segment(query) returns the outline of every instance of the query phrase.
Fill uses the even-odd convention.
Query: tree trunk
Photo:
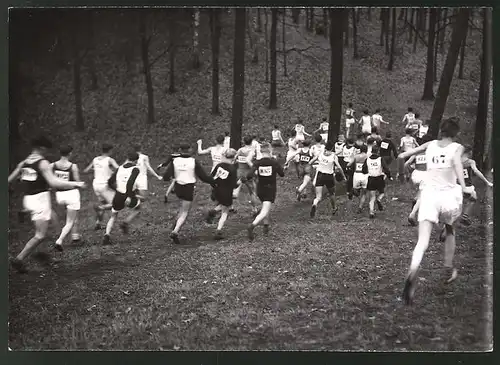
[[[244,96],[244,82],[245,78],[244,74],[245,62],[245,39],[246,17],[246,8],[235,8],[235,26],[234,49],[233,74],[233,91],[232,110],[230,147],[237,150],[241,147],[241,141],[243,116]]]
[[[467,31],[468,18],[470,9],[466,8],[461,8],[457,17],[454,25],[449,48],[445,63],[443,69],[439,86],[431,115],[431,122],[428,133],[435,138],[437,137],[440,123],[445,110],[447,99],[448,98],[451,84],[454,73],[461,44]]]
[[[471,23],[473,23],[474,19],[475,12],[474,9],[471,8],[470,19],[471,19]],[[472,24],[470,25],[468,25],[468,30],[469,36],[472,36],[473,30]]]
[[[406,10],[405,8],[401,8],[399,13],[398,20],[403,20],[404,18],[405,10]]]
[[[323,8],[323,34],[325,38],[328,38],[328,12],[327,8]]]
[[[310,29],[310,24],[309,26],[310,20],[310,15],[309,17],[310,8],[306,7],[305,10],[305,16],[306,20],[305,25],[307,31],[311,30]]]
[[[87,56],[87,62],[90,76],[91,80],[91,90],[98,90],[98,82],[95,64],[94,60],[94,56],[92,51],[95,49],[94,44],[95,40],[94,33],[93,14],[92,10],[89,11],[88,26],[88,41],[89,53]]]
[[[408,22],[408,9],[405,9],[404,14],[404,21],[403,21],[405,28]]]
[[[384,46],[384,37],[386,29],[386,22],[385,13],[385,9],[381,8],[380,11],[380,15],[381,29],[380,33],[379,44],[380,46]]]
[[[9,57],[8,87],[9,99],[9,150],[15,147],[14,141],[18,141],[20,136],[19,129],[19,112],[21,108],[20,102],[24,99],[18,96],[22,85],[20,78],[20,72],[19,68],[20,64],[20,59],[19,55],[20,49],[19,44],[22,43],[22,37],[19,35],[21,26],[20,25],[17,18],[18,14],[14,10],[9,16],[10,21],[8,25],[10,37],[8,57]]]
[[[464,79],[464,73],[463,75],[464,69],[465,50],[466,47],[467,33],[462,43],[460,51],[459,71],[458,76],[459,79]]]
[[[315,30],[315,25],[314,12],[315,8],[313,7],[311,7],[310,12],[310,24],[309,22],[310,27],[310,31],[314,32]]]
[[[385,22],[386,26],[385,33],[385,54],[388,55],[390,54],[390,45],[389,41],[390,27],[390,10],[388,7],[385,12]]]
[[[446,33],[446,28],[448,13],[448,8],[444,8],[444,14],[442,18],[443,20],[443,28],[440,33],[439,42],[439,50],[441,54],[444,54],[444,45]]]
[[[277,87],[276,83],[277,73],[277,52],[276,48],[277,38],[277,21],[278,23],[277,14],[277,8],[271,8],[271,24],[270,47],[270,52],[271,56],[270,69],[271,82],[270,89],[270,98],[269,109],[277,109]]]
[[[283,9],[282,26],[282,39],[283,59],[283,63],[284,73],[284,77],[287,77],[287,61],[286,44],[286,40],[285,36],[286,32],[285,24],[286,16],[286,8]]]
[[[435,37],[434,54],[434,82],[438,82],[438,71],[437,73],[438,67],[438,49],[439,49],[438,45],[438,41],[440,33],[441,21],[441,13],[440,8],[437,8],[437,20],[436,25],[437,23],[437,29]]]
[[[410,17],[409,24],[410,22],[409,31],[408,44],[411,44],[413,40],[413,31],[414,21],[416,9],[412,8],[414,9],[411,9]]]
[[[265,30],[264,28],[265,36],[265,82],[269,84],[269,44],[270,46],[269,37],[269,33],[268,28],[269,30],[268,23],[269,23],[268,18],[268,13],[267,9],[264,9],[265,19]]]
[[[393,70],[395,53],[396,37],[397,23],[396,12],[396,8],[392,8],[392,33],[391,42],[390,57],[388,66],[388,70],[391,71]]]
[[[147,36],[146,31],[145,19],[140,14],[139,28],[140,26],[141,48],[141,53],[143,64],[143,72],[145,76],[146,87],[148,99],[148,112],[147,123],[150,124],[154,123],[154,100],[152,80],[150,67],[149,60],[149,49],[150,37]]]
[[[372,20],[372,16],[371,11],[372,11],[371,7],[368,7],[367,12],[367,19],[370,23]]]
[[[342,102],[343,74],[343,54],[344,54],[342,41],[343,25],[345,22],[345,18],[348,18],[348,10],[341,8],[330,8],[330,36],[331,58],[330,92],[329,103],[330,101],[329,120],[329,126],[328,139],[331,141],[335,141],[340,131],[340,126]]]
[[[260,8],[257,8],[257,32],[261,33],[262,31],[262,21],[261,17]]]
[[[424,39],[425,41],[425,35],[427,28],[427,8],[422,8],[422,12],[421,27],[421,32],[423,36],[421,40],[423,46],[424,45],[425,45]]]
[[[252,51],[252,58],[251,63],[253,64],[257,64],[258,62],[258,40],[255,34],[257,26],[257,22],[253,12],[253,8],[249,8],[249,12],[247,15],[247,21],[248,25],[247,29],[250,48]]]
[[[353,25],[355,21],[357,23],[361,22],[360,21],[360,19],[362,12],[362,8],[358,8],[356,12],[356,16],[353,20]],[[354,8],[352,9],[357,9],[355,8]],[[348,13],[347,16],[349,16]]]
[[[173,15],[171,15],[169,21],[169,40],[170,44],[169,57],[169,85],[168,92],[172,94],[176,92],[175,83],[175,59],[177,43],[176,36],[176,22]]]
[[[344,37],[345,35],[344,42],[344,47],[348,47],[349,45],[349,18],[348,16],[344,16],[342,19],[344,26]]]
[[[478,165],[479,169],[482,169],[484,152],[486,139],[487,119],[488,114],[489,94],[491,77],[492,59],[492,46],[491,42],[492,38],[491,19],[491,10],[485,7],[483,10],[484,17],[483,24],[483,47],[481,61],[481,70],[479,92],[475,128],[473,151],[473,158]]]
[[[434,80],[434,76],[435,62],[434,53],[435,33],[437,17],[438,8],[430,8],[429,27],[429,33],[427,49],[426,76],[425,75],[424,89],[423,93],[422,100],[434,100],[434,94],[433,90]]]
[[[198,69],[201,65],[200,63],[199,42],[199,32],[200,14],[199,9],[195,9],[194,12],[194,16],[193,37],[193,58],[192,65],[194,69]]]
[[[210,9],[210,16],[212,56],[212,114],[216,115],[220,115],[219,102],[219,65],[220,43],[221,28],[220,25],[220,16],[219,9],[215,8]]]
[[[419,10],[416,10],[416,16],[415,29],[415,33],[413,43],[413,47],[412,52],[415,53],[416,53],[419,35],[420,35],[420,28],[422,13],[421,14],[421,9],[417,9]]]
[[[84,123],[82,105],[81,77],[81,56],[79,55],[78,36],[78,30],[76,25],[72,31],[72,41],[73,63],[73,83],[75,103],[76,127],[76,131],[83,131],[85,126],[84,127]]]
[[[292,19],[294,24],[299,24],[300,8],[292,8]]]
[[[354,59],[358,59],[359,57],[358,53],[357,34],[357,27],[356,16],[357,16],[356,12],[356,8],[353,8],[352,11],[353,34],[353,57]]]

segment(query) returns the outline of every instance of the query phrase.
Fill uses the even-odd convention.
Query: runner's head
[[[321,135],[316,133],[314,137],[315,142],[317,143],[321,143],[322,139],[322,136]]]
[[[134,150],[128,152],[127,156],[127,160],[130,162],[136,163],[139,158],[138,152],[134,149]]]
[[[408,128],[405,130],[405,134],[408,136],[411,136],[413,132],[414,131],[410,128]]]
[[[105,154],[109,154],[111,151],[113,147],[113,146],[107,143],[104,143],[102,146],[102,153]]]
[[[142,152],[141,151],[141,145],[139,144],[135,144],[133,147],[134,151],[138,153]]]
[[[327,122],[327,117],[323,117],[322,120],[322,122]]]
[[[246,146],[250,146],[251,145],[253,140],[252,138],[253,137],[248,135],[243,138],[243,141]]]
[[[348,104],[349,109],[350,108],[354,107],[353,106],[353,105],[350,101]]]
[[[41,155],[45,154],[48,150],[52,148],[52,142],[46,137],[42,135],[35,138],[31,140],[31,143],[33,150],[37,150]]]
[[[387,139],[391,139],[392,137],[392,133],[389,131],[385,133],[387,134],[385,135]]]
[[[302,147],[306,148],[310,146],[311,145],[311,141],[309,139],[305,139],[307,140],[302,141]]]
[[[325,150],[327,151],[331,151],[329,152],[333,151],[334,147],[334,143],[333,143],[330,141],[328,141],[325,146]]]
[[[407,111],[408,109],[408,113],[412,113],[413,112],[413,108],[412,107],[408,107]]]
[[[260,145],[261,144],[265,142],[266,141],[265,137],[260,137],[259,140]]]
[[[223,155],[223,162],[231,163],[236,155],[237,151],[235,149],[231,148],[228,148]]]
[[[420,115],[417,111],[417,113],[415,113],[415,117],[417,120],[420,116]]]
[[[375,111],[376,114],[379,114],[380,113],[380,109],[378,107]]]
[[[452,139],[456,137],[460,131],[459,122],[458,118],[456,118],[452,117],[447,119],[442,122],[440,128],[440,132],[441,138],[448,138]]]
[[[343,143],[345,142],[345,135],[343,134],[339,134],[338,138],[338,142]]]
[[[369,115],[369,113],[368,109],[365,109],[363,112],[364,115]]]
[[[354,144],[354,140],[352,138],[348,138],[346,141],[347,146],[349,146],[349,147],[353,145]]]
[[[367,145],[361,145],[360,148],[360,153],[367,153],[368,149]],[[373,152],[373,149],[372,150]]]
[[[62,158],[63,157],[69,158],[73,150],[72,146],[66,145],[64,146],[62,146],[59,151]]]
[[[272,153],[272,149],[271,145],[268,142],[264,142],[261,146],[260,151],[263,157],[270,157]]]
[[[279,130],[279,126],[278,125],[274,125],[274,130]]]
[[[219,145],[223,145],[224,143],[224,139],[226,138],[222,135],[220,135],[216,137],[216,143]]]
[[[225,132],[225,137],[229,137],[230,136],[230,132],[225,131],[227,132]]]
[[[179,152],[182,154],[189,154],[191,149],[190,145],[186,143],[181,143],[179,146]]]
[[[379,153],[379,146],[375,144],[374,144],[372,148],[371,155],[372,153],[372,157],[374,155],[378,155]]]
[[[356,139],[356,144],[360,145],[364,143],[364,135],[362,133],[358,133],[360,134],[357,134]]]
[[[371,137],[368,137],[366,143],[369,146],[374,146],[375,144],[375,139]]]
[[[468,159],[472,157],[472,147],[469,145],[464,145],[464,148],[462,156],[464,159]]]

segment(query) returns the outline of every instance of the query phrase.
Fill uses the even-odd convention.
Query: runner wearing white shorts
[[[432,229],[434,224],[444,223],[446,229],[444,264],[446,271],[445,283],[449,283],[455,280],[457,276],[457,271],[453,265],[453,258],[456,244],[454,223],[460,217],[462,209],[462,193],[469,193],[475,197],[475,192],[465,184],[461,159],[463,147],[454,140],[459,131],[458,121],[453,117],[442,122],[440,129],[441,139],[428,142],[412,150],[400,154],[398,158],[403,159],[425,152],[427,168],[425,179],[422,185],[418,218],[419,226],[418,241],[413,252],[411,263],[403,294],[403,299],[407,305],[411,304],[413,299],[418,269],[424,254],[428,246]],[[460,185],[456,184],[457,176]]]
[[[354,155],[353,159],[347,166],[354,166],[353,181],[353,187],[352,187],[354,195],[360,196],[360,199],[358,209],[358,214],[362,212],[363,206],[367,198],[367,194],[368,174],[363,173],[363,166],[365,162],[368,157],[367,152],[367,146],[363,144],[359,148],[361,153]]]
[[[139,145],[135,145],[135,150],[138,154],[139,157],[137,161],[137,166],[140,172],[137,178],[136,183],[137,188],[141,196],[143,201],[147,198],[148,184],[148,172],[155,176],[158,180],[162,180],[162,177],[156,173],[152,167],[151,168],[149,157],[141,152],[141,148]]]

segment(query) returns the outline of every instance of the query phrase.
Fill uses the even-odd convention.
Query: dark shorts
[[[251,169],[249,167],[245,168],[238,167],[237,172],[237,178],[239,179],[244,178],[250,181],[254,178],[254,175],[251,175],[249,179],[248,176],[248,175],[251,171]]]
[[[272,147],[281,147],[284,145],[280,142],[282,141],[275,141],[277,140],[271,142],[271,144]]]
[[[130,202],[126,205],[126,201],[128,197],[126,194],[121,193],[117,191],[115,195],[114,196],[112,203],[112,209],[117,212],[122,210],[126,207],[131,208],[136,208],[140,205],[140,201],[135,195],[130,197],[131,198]]]
[[[257,189],[257,195],[259,199],[263,202],[267,201],[273,203],[274,203],[276,196],[276,187],[274,186],[266,186],[268,185],[260,186],[258,184]]]
[[[213,188],[211,196],[212,200],[224,206],[228,207],[232,206],[233,202],[233,190],[222,187],[219,187],[214,189]]]
[[[311,175],[312,171],[312,166],[308,164],[299,164],[299,173],[302,177],[306,175]]]
[[[392,163],[393,159],[393,157],[391,156],[381,156],[382,160],[385,162],[386,166],[388,166]]]
[[[384,193],[385,187],[385,183],[384,176],[380,176],[374,177],[369,176],[368,178],[367,189],[369,191],[377,191],[381,194]]]
[[[327,174],[320,172],[318,172],[316,177],[316,181],[315,185],[316,187],[320,187],[324,186],[329,190],[334,189],[335,187],[335,179],[334,174]]]
[[[174,191],[177,197],[182,200],[192,202],[194,197],[194,188],[195,184],[194,183],[182,185],[176,182],[174,186]]]

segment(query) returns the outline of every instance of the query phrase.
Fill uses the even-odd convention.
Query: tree
[[[193,59],[192,64],[194,69],[198,69],[201,65],[200,61],[199,48],[199,29],[200,17],[200,13],[199,9],[195,8],[193,16],[194,17],[193,36]]]
[[[277,95],[276,84],[277,70],[276,66],[277,62],[277,52],[276,48],[277,34],[277,21],[278,23],[277,14],[277,8],[271,8],[271,20],[270,51],[271,55],[270,70],[271,77],[270,94],[270,98],[269,109],[277,109]]]
[[[467,8],[461,8],[458,14],[453,28],[450,45],[441,76],[438,90],[431,115],[431,122],[428,134],[436,138],[438,133],[439,125],[445,110],[447,99],[448,98],[451,84],[454,73],[461,44],[467,31],[468,19],[470,10]]]
[[[265,30],[264,28],[265,36],[265,82],[269,84],[269,35],[268,26],[269,20],[267,9],[264,9],[265,19]]]
[[[257,23],[255,15],[252,10],[254,9],[250,8],[249,13],[247,17],[248,27],[247,27],[249,43],[250,43],[250,47],[252,50],[252,61],[251,59],[252,64],[257,64],[258,62],[258,39],[255,33],[256,33],[257,29]]]
[[[342,20],[344,25],[344,37],[345,35],[344,42],[344,47],[348,47],[349,45],[349,18],[348,16],[344,16]]]
[[[9,142],[16,141],[20,138],[19,129],[19,115],[21,98],[19,96],[19,90],[21,86],[20,77],[21,76],[19,68],[20,64],[20,58],[21,47],[19,47],[23,38],[21,34],[26,28],[20,23],[21,19],[19,9],[9,10],[9,21],[8,25],[9,29],[9,38],[10,38],[8,55],[9,55],[8,91],[9,93]],[[14,143],[9,143],[10,148],[14,147]]]
[[[417,48],[418,40],[420,34],[421,26],[422,12],[422,8],[421,8],[416,11],[416,20],[415,25],[416,23],[415,33],[413,41],[413,47],[412,52],[415,53]]]
[[[282,25],[282,38],[283,58],[283,65],[284,77],[287,77],[287,61],[286,42],[286,37],[285,39],[286,31],[285,25],[286,15],[286,8],[283,8]]]
[[[235,8],[235,27],[234,48],[233,71],[233,91],[232,108],[231,131],[230,147],[236,150],[240,148],[241,144],[244,98],[244,89],[245,53],[245,39],[246,17],[246,8]]]
[[[340,122],[342,103],[343,73],[343,56],[344,52],[343,48],[342,35],[344,30],[345,18],[348,18],[348,11],[342,8],[330,8],[330,38],[331,58],[330,81],[330,91],[329,100],[330,104],[329,117],[329,130],[328,139],[332,141],[335,140],[340,131]]]
[[[491,19],[491,10],[487,8],[483,8],[483,32],[482,47],[481,68],[479,92],[475,128],[473,151],[473,158],[477,163],[479,168],[483,167],[486,136],[488,109],[492,62],[492,47],[491,42],[492,38]]]
[[[391,45],[389,62],[388,66],[388,70],[391,71],[393,70],[395,53],[396,35],[397,25],[396,8],[392,7],[392,28]]]
[[[444,8],[444,13],[442,18],[443,20],[443,26],[440,33],[439,42],[439,51],[442,55],[444,52],[444,44],[446,33],[447,22],[448,14],[448,8]]]
[[[429,27],[429,33],[427,49],[427,55],[426,70],[423,95],[421,100],[434,100],[434,93],[433,89],[434,81],[434,72],[435,62],[434,55],[435,31],[437,19],[437,8],[430,8]]]
[[[386,26],[385,21],[386,20],[385,15],[385,10],[387,9],[381,8],[380,11],[380,15],[381,27],[379,43],[380,46],[384,46],[384,38]]]
[[[175,57],[177,48],[176,31],[176,23],[175,14],[171,13],[169,21],[169,80],[169,85],[168,92],[172,94],[176,92],[175,83]]]
[[[323,34],[326,39],[328,36],[328,12],[327,8],[323,8]]]
[[[219,104],[219,65],[220,43],[221,30],[220,19],[220,9],[212,8],[210,11],[211,44],[212,52],[212,114],[216,115],[220,115]]]
[[[73,86],[75,102],[76,130],[79,131],[84,131],[84,122],[82,106],[81,76],[81,66],[83,57],[80,53],[79,38],[78,22],[75,20],[72,25],[71,35],[72,37],[72,49],[73,61],[72,59],[73,67]]]
[[[98,83],[96,69],[93,55],[87,55],[87,63],[91,80],[91,90],[97,90],[98,86]],[[94,33],[93,14],[93,10],[88,10],[88,43],[89,51],[95,50],[94,44],[95,40]]]
[[[147,36],[145,14],[139,14],[139,30],[141,42],[141,55],[143,63],[143,71],[145,78],[147,95],[148,97],[148,112],[147,123],[150,124],[154,123],[154,98],[152,81],[151,70],[151,66],[149,62],[149,45],[151,40],[151,36]]]
[[[299,22],[299,18],[301,10],[300,8],[292,8],[292,19],[294,24],[298,24]]]
[[[390,54],[389,33],[390,27],[390,9],[386,9],[384,14],[385,18],[385,54],[388,55]]]
[[[413,33],[414,21],[416,10],[415,8],[412,8],[411,11],[409,23],[410,23],[409,30],[408,44],[411,44],[413,40]]]
[[[464,69],[465,51],[466,46],[467,34],[466,32],[466,34],[463,41],[461,45],[460,54],[459,70],[458,77],[460,79],[464,79],[464,73],[463,75]]]
[[[256,31],[260,33],[262,32],[262,21],[261,17],[260,8],[257,8],[257,27]]]
[[[357,16],[356,12],[356,8],[353,8],[352,10],[352,14],[353,34],[353,57],[354,59],[358,59],[359,57],[358,53],[357,34],[357,25],[356,16]]]

